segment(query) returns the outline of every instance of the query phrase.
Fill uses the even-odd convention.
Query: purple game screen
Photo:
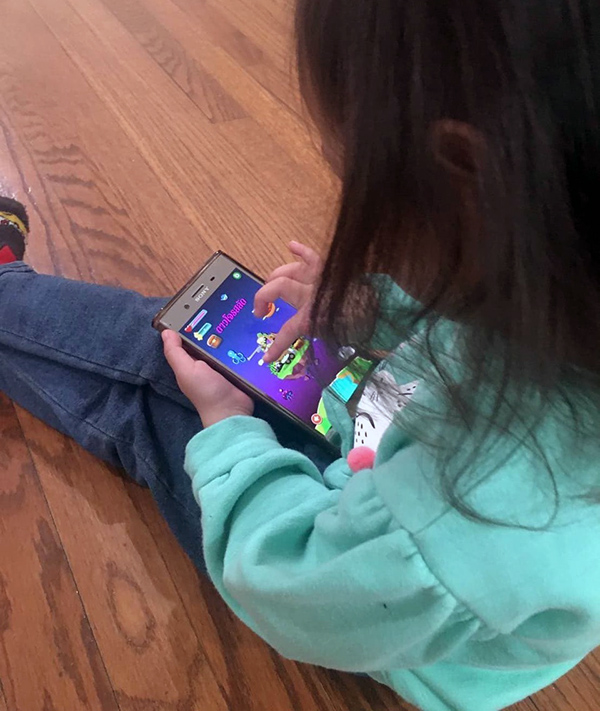
[[[316,339],[310,339],[300,338],[274,363],[268,364],[263,361],[263,356],[281,327],[297,311],[281,299],[270,306],[267,316],[257,319],[253,314],[253,301],[260,284],[241,270],[235,269],[231,273],[180,331],[184,337],[231,369],[243,379],[306,422],[316,427],[322,422],[317,412],[324,387],[333,381],[345,363],[326,350],[325,344]]]

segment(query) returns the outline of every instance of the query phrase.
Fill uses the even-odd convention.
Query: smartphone
[[[159,331],[170,329],[178,332],[188,353],[204,360],[252,397],[265,402],[323,444],[335,449],[331,442],[333,434],[322,397],[322,390],[330,384],[341,399],[348,402],[373,366],[371,362],[358,356],[351,346],[333,353],[321,340],[300,336],[274,363],[265,363],[264,356],[283,324],[296,313],[296,309],[282,299],[270,304],[266,316],[258,318],[253,315],[254,296],[264,282],[248,269],[224,253],[216,252],[207,263],[154,318],[153,325]]]

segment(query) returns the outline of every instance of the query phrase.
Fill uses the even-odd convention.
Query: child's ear
[[[469,180],[475,179],[482,168],[485,155],[486,144],[483,135],[470,124],[450,119],[443,119],[435,122],[431,130],[432,148],[435,159],[447,170],[458,177]]]

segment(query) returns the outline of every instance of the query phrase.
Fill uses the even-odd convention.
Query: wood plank
[[[293,4],[283,2],[261,5],[257,8],[251,3],[229,0],[226,4],[208,0],[215,6],[234,24],[238,23],[246,29],[248,36],[261,46],[267,48],[265,60],[248,68],[249,73],[283,105],[291,111],[301,113],[300,95],[295,68],[295,52],[293,33]]]
[[[292,39],[292,7],[288,5],[283,15],[279,12],[276,20],[271,19],[274,7],[282,7],[284,3],[271,4],[268,8],[261,4],[255,4],[248,13],[247,8],[242,8],[243,20],[238,9],[233,8],[231,2],[196,2],[196,0],[172,0],[178,7],[197,21],[193,24],[204,34],[212,34],[213,38],[234,58],[239,57],[239,51],[227,41],[227,27],[243,28],[243,42],[251,42],[251,47],[259,47],[262,56],[250,62],[240,61],[240,65],[275,99],[281,108],[300,117],[302,113],[300,97],[294,64],[294,49]],[[258,20],[254,18],[254,14],[259,14]]]
[[[303,168],[308,171],[311,179],[318,187],[321,195],[320,202],[326,205],[334,204],[333,197],[329,199],[333,177],[318,151],[318,140],[307,124],[306,116],[296,95],[290,106],[280,98],[277,92],[272,90],[265,78],[276,75],[269,61],[240,62],[237,58],[239,52],[231,48],[231,43],[220,34],[223,23],[230,23],[222,16],[220,8],[193,0],[179,0],[180,8],[170,0],[144,0],[144,5],[162,25],[185,47],[188,54],[220,80],[223,86],[258,124]],[[283,80],[287,84],[293,83],[289,74],[284,80],[278,76],[277,87]],[[247,37],[242,35],[242,43]]]
[[[157,711],[170,711],[181,708],[227,711],[227,707],[207,660],[202,641],[198,638],[151,534],[124,491],[124,483],[121,477],[65,437],[60,436],[20,409],[19,416],[57,526],[61,532],[63,545],[87,611],[88,618],[121,709],[125,711],[139,711],[151,708]]]
[[[0,468],[2,472],[0,480],[0,676],[6,708],[12,711],[78,709],[105,711],[118,711],[118,706],[87,618],[56,528],[44,497],[13,406],[4,395],[0,395]]]
[[[283,205],[293,205],[304,214],[312,216],[315,225],[320,225],[320,230],[312,235],[305,236],[304,241],[309,242],[321,252],[326,244],[327,226],[332,218],[336,186],[332,179],[322,183],[321,199],[317,201],[312,193],[308,193],[304,188],[304,179],[298,170],[298,165],[271,137],[267,130],[251,117],[235,124],[223,124],[218,127],[218,132],[249,164],[254,166],[255,179],[266,182],[273,173],[273,166],[277,165],[277,179],[281,181],[280,193]],[[289,261],[289,254],[285,253],[278,258]]]
[[[2,177],[1,186],[2,194],[14,197],[22,201],[27,206],[32,232],[35,238],[28,241],[27,259],[35,268],[54,274],[67,274],[74,278],[89,278],[89,271],[75,243],[70,250],[68,239],[68,221],[62,210],[58,209],[54,197],[48,193],[43,179],[28,149],[18,135],[12,117],[7,115],[0,93],[0,163],[2,167]]]
[[[224,3],[212,0],[207,0],[207,4],[214,8],[217,7],[222,15],[234,26],[243,27],[247,37],[263,50],[263,53],[271,58],[275,64],[286,76],[282,78],[282,85],[289,77],[289,69],[292,57],[292,16],[290,11],[293,7],[291,3],[265,3],[247,2],[243,0],[228,0]],[[186,0],[189,6],[190,0]]]
[[[12,0],[3,4],[5,21],[21,31],[9,34],[0,47],[1,73],[4,89],[0,96],[0,108],[3,131],[0,137],[0,147],[4,168],[4,191],[16,195],[27,204],[32,220],[32,233],[28,253],[30,261],[40,269],[103,283],[124,283],[145,293],[172,293],[211,252],[200,234],[216,233],[223,222],[222,213],[211,220],[211,205],[203,205],[191,222],[182,210],[174,206],[171,195],[133,146],[112,115],[93,91],[40,19],[27,4]],[[53,68],[50,79],[39,72],[37,53],[42,51],[47,65]],[[24,31],[31,41],[23,45],[19,39]]]
[[[209,73],[189,55],[185,48],[175,39],[163,25],[158,22],[143,3],[121,3],[117,1],[106,4],[131,32],[134,37],[153,59],[202,112],[209,121],[217,123],[247,117],[247,114],[223,88],[217,79]]]
[[[252,169],[253,179],[259,185],[278,185],[280,205],[284,204],[304,215],[308,215],[312,225],[323,225],[322,234],[331,215],[332,200],[324,199],[323,189],[332,193],[334,188],[329,170],[325,170],[320,158],[320,175],[322,184],[317,195],[315,190],[307,190],[307,176],[300,170],[297,162],[271,136],[277,129],[262,130],[256,121],[245,114],[238,114],[243,120],[232,122],[218,127],[218,133],[227,139],[224,143]],[[170,51],[181,54],[185,45],[186,53],[179,63],[192,62],[199,68],[200,57],[196,62],[194,47],[196,43],[195,28],[190,29],[190,25],[182,16],[179,23],[173,23],[172,19],[176,13],[164,10],[165,4],[164,0],[154,3],[150,0],[103,0],[103,2],[163,69]],[[164,28],[167,21],[170,29],[172,25],[176,35],[167,34]],[[151,6],[160,14],[160,19],[149,12]],[[278,111],[277,126],[282,124],[281,111]],[[158,45],[163,47],[162,51],[154,51]],[[315,147],[311,143],[310,152],[315,153]],[[299,152],[295,145],[294,156]]]
[[[44,119],[34,126],[26,120],[31,111],[23,101],[10,105],[10,95],[0,97],[0,119],[8,131],[0,140],[0,149],[12,175],[13,192],[32,210],[32,236],[27,258],[39,269],[86,280],[115,285],[122,283],[122,276],[128,275],[129,286],[145,293],[165,293],[166,278],[162,261],[151,256],[137,237],[127,226],[127,214],[108,184],[101,179],[97,168],[76,137],[66,143],[52,139],[52,118],[57,115],[50,112],[37,114]],[[39,203],[33,203],[23,191],[23,186],[36,183],[41,186]],[[24,176],[20,187],[16,175]]]
[[[162,6],[169,15],[176,15],[173,6],[174,5],[187,14],[188,19],[199,36],[194,44],[207,39],[211,44],[222,48],[233,58],[240,67],[246,68],[263,62],[266,54],[261,47],[251,40],[241,26],[231,23],[223,14],[219,6],[215,7],[206,2],[200,2],[188,0],[173,0],[173,4],[169,3]]]
[[[114,16],[91,0],[82,0],[72,5],[64,0],[57,0],[49,5],[41,0],[30,0],[48,24],[87,79],[111,109],[137,148],[175,195],[176,201],[184,203],[200,189],[209,191],[216,181],[249,217],[245,229],[235,231],[236,252],[246,251],[249,259],[273,266],[278,260],[273,258],[273,246],[314,235],[316,227],[313,214],[285,202],[285,193],[278,166],[274,166],[268,182],[257,180],[254,165],[249,164],[233,147],[228,144],[190,101],[153,62]],[[321,196],[308,178],[302,187],[318,202]],[[176,134],[169,129],[175,123],[178,129]]]
[[[597,654],[591,655],[567,675],[551,686],[529,699],[514,707],[514,711],[597,711],[599,707],[598,703],[600,684],[600,663]]]

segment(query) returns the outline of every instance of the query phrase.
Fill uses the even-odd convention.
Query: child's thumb
[[[176,375],[184,372],[194,361],[186,352],[182,347],[180,335],[172,331],[166,330],[162,334],[164,352],[166,359]]]

